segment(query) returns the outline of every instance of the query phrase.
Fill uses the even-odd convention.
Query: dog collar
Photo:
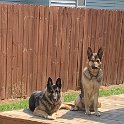
[[[83,72],[84,76],[90,80],[94,79],[98,79],[99,75],[101,75],[100,72],[101,74],[101,69],[99,69],[97,75],[95,76],[92,74],[88,68],[85,68]],[[102,80],[98,80],[98,82],[100,81]]]

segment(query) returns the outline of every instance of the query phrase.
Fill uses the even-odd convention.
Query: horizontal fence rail
[[[104,75],[103,85],[119,84],[124,82],[124,11],[87,9],[81,8],[50,7],[40,6],[27,5],[5,4],[0,4],[0,99],[12,98],[25,96],[29,96],[33,91],[37,90],[41,90],[45,88],[47,81],[48,77],[51,77],[53,79],[54,83],[59,76],[62,80],[63,91],[71,90],[75,90],[79,88],[81,80],[82,70],[86,65],[87,61],[87,47],[90,46],[95,52],[102,46],[104,50],[104,55],[103,59],[102,64]]]

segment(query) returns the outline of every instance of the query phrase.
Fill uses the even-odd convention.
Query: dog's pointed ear
[[[47,84],[47,89],[50,90],[52,85],[53,85],[53,84],[52,80],[49,76]]]
[[[101,61],[103,54],[103,50],[104,49],[100,48],[97,53],[98,56]]]
[[[61,79],[59,77],[56,82],[56,86],[61,89],[62,85],[61,83]]]
[[[91,48],[89,46],[87,50],[88,59],[90,59],[92,57],[93,53]]]

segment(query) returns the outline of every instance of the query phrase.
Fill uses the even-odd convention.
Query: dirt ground
[[[123,84],[115,85],[106,86],[102,86],[99,88],[107,90],[109,89],[121,87],[124,87],[124,82]]]

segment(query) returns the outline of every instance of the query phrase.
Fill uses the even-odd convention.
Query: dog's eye
[[[95,60],[99,63],[101,61],[97,60]]]
[[[94,60],[90,60],[93,62],[94,62]]]

